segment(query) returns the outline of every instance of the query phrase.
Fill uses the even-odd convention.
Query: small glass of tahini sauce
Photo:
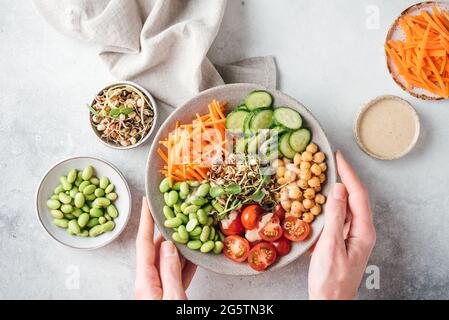
[[[420,123],[419,118],[414,108],[406,101],[396,96],[386,95],[377,98],[364,105],[359,112],[356,119],[354,129],[356,140],[361,149],[372,157],[383,160],[394,160],[402,157],[411,151],[415,145],[418,139],[420,131]]]

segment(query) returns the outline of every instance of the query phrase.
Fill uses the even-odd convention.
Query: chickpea
[[[313,164],[311,168],[311,170],[314,175],[319,176],[322,172],[322,171],[321,167],[317,164]]]
[[[297,183],[300,188],[304,190],[308,188],[308,184],[307,180],[304,180],[302,179],[297,182]]]
[[[278,168],[277,166],[276,174],[278,178],[280,178],[284,177],[286,170],[287,169],[283,166],[279,166]]]
[[[321,183],[319,178],[318,177],[314,177],[309,180],[308,181],[308,185],[312,188],[314,188],[320,186]]]
[[[275,159],[272,164],[274,168],[284,167],[285,165],[282,159]]]
[[[323,162],[324,163],[319,164],[320,167],[322,172],[325,172],[327,169],[327,164]]]
[[[307,170],[311,168],[311,163],[309,162],[303,161],[302,163],[301,161],[300,168],[302,170]]]
[[[322,175],[319,175],[320,182],[323,183],[326,181],[326,175],[324,174],[320,174]]]
[[[302,153],[302,160],[305,161],[309,162],[313,160],[313,156],[311,152],[307,151],[306,151]]]
[[[315,204],[314,200],[308,199],[304,199],[302,205],[303,203],[304,208],[308,210],[315,206]]]
[[[299,187],[295,185],[296,186],[288,186],[288,195],[290,199],[299,200],[302,195],[302,193]]]
[[[281,200],[281,203],[280,201],[282,208],[283,206],[284,210],[289,211],[291,209],[292,203],[290,200]]]
[[[291,182],[296,180],[296,173],[292,171],[288,170],[285,173],[284,178],[288,181],[286,182]]]
[[[322,210],[320,205],[318,204],[315,205],[315,206],[310,209],[310,213],[311,213],[315,216],[319,215],[320,214]]]
[[[288,200],[290,199],[289,195],[289,191],[285,188],[282,188],[280,192],[280,199],[283,200]]]
[[[313,188],[309,188],[305,190],[303,194],[304,198],[309,199],[314,199],[315,195],[315,190]]]
[[[307,212],[303,214],[302,219],[304,222],[309,223],[313,222],[314,218],[314,215],[309,212]]]
[[[316,193],[315,200],[316,203],[321,205],[324,204],[326,199],[325,200],[325,196],[319,193],[317,195]]]
[[[294,159],[293,161],[296,166],[300,165],[300,164],[302,160],[301,154],[297,153],[296,155],[295,153]]]
[[[283,177],[281,178],[280,178],[277,180],[278,184],[283,185],[287,183],[287,180]]]
[[[301,180],[306,180],[306,181],[312,178],[312,172],[309,170],[301,170],[300,172],[300,176],[299,176]]]
[[[285,164],[292,163],[292,160],[287,158],[283,158],[283,161]]]
[[[300,201],[293,201],[291,205],[291,213],[297,217],[300,217],[301,215],[305,210],[305,209],[303,205]]]
[[[318,150],[318,146],[314,143],[312,143],[308,145],[306,149],[306,151],[311,152],[309,153],[315,154]]]
[[[313,156],[313,160],[314,162],[319,164],[323,162],[325,160],[325,156],[323,152],[318,152],[314,155]]]

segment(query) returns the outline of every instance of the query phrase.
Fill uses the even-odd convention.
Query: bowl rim
[[[136,148],[148,142],[149,138],[152,134],[157,123],[158,117],[157,107],[158,108],[155,98],[149,93],[149,91],[144,88],[140,85],[132,81],[126,80],[122,81],[115,81],[109,83],[96,93],[96,95],[100,94],[104,90],[113,86],[122,84],[126,84],[132,86],[141,91],[144,95],[148,97],[153,107],[153,121],[151,126],[145,137],[139,142],[135,144],[124,147],[109,143],[103,140],[99,135],[95,127],[92,122],[91,113],[92,112],[88,111],[89,123],[92,130],[97,139],[101,141],[100,142],[109,147],[118,150],[128,150]],[[89,105],[91,106],[95,102],[95,96]]]
[[[160,126],[159,130],[164,127],[168,123],[172,121],[175,117],[176,110],[185,106],[191,103],[201,95],[210,93],[211,91],[220,90],[224,88],[233,87],[248,86],[257,87],[258,90],[266,90],[274,94],[280,95],[295,102],[303,107],[308,114],[316,121],[316,123],[322,132],[328,144],[330,150],[330,154],[326,154],[328,162],[332,162],[334,168],[333,173],[336,183],[338,178],[336,167],[336,161],[331,142],[327,134],[318,120],[306,106],[295,98],[282,92],[281,90],[266,88],[265,86],[253,83],[234,83],[217,86],[200,92],[177,108],[165,119],[164,123]],[[283,264],[277,263],[263,272],[253,272],[251,268],[247,273],[241,273],[219,272],[206,264],[198,264],[198,266],[218,274],[233,276],[255,276],[270,273],[281,269],[289,265],[304,255],[315,244],[324,228],[324,220],[323,223],[319,230],[314,231],[312,235],[316,240],[307,244],[303,244],[304,248],[303,253],[285,260],[289,255],[285,256]],[[145,183],[145,193],[146,197],[150,197],[149,188],[148,173],[150,169],[150,162],[151,156],[155,151],[158,145],[155,139],[152,144],[146,160]],[[153,215],[154,211],[150,201],[149,202],[150,209],[155,225],[159,228],[163,227]],[[165,236],[164,231],[159,230],[161,235]],[[174,244],[178,247],[178,243]]]
[[[78,250],[87,251],[97,249],[105,246],[109,244],[113,241],[123,232],[127,225],[129,221],[131,215],[132,205],[132,199],[130,189],[128,184],[124,176],[116,166],[109,162],[100,158],[95,157],[86,155],[79,155],[65,158],[56,162],[52,165],[46,171],[40,180],[37,188],[35,194],[35,209],[36,215],[40,225],[49,237],[58,243],[70,248]],[[117,231],[110,239],[98,245],[90,247],[83,248],[71,245],[63,242],[53,235],[45,226],[42,221],[41,216],[39,210],[39,198],[41,190],[43,183],[46,178],[55,167],[66,162],[77,159],[92,159],[96,161],[99,161],[112,168],[121,178],[124,182],[128,194],[129,200],[128,212],[125,219],[122,229]]]

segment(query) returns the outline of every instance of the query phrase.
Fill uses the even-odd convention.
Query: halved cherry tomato
[[[266,242],[262,242],[253,247],[250,251],[248,257],[248,263],[251,268],[257,271],[263,271],[275,262],[277,255],[275,247],[271,244]]]
[[[248,256],[250,249],[250,245],[248,241],[244,238],[240,236],[236,235],[232,235],[224,238],[224,255],[228,258],[236,262],[242,262],[246,260]]]
[[[264,212],[264,210],[258,205],[249,205],[244,208],[241,215],[241,220],[243,227],[247,229],[247,230],[251,230],[257,227],[260,219],[260,217]]]
[[[281,206],[283,205],[278,204],[278,206],[277,204],[273,210],[273,214],[274,214],[279,217],[279,220],[282,221],[284,220],[285,216],[285,211],[283,207]]]
[[[222,233],[227,236],[236,235],[240,235],[244,233],[246,231],[245,230],[241,222],[241,214],[239,213],[233,221],[229,224],[228,228],[224,229],[221,223],[220,224],[220,228]]]
[[[273,242],[277,240],[281,237],[283,233],[278,216],[274,215],[273,216],[264,227],[259,230],[259,235],[263,240]]]
[[[293,216],[288,216],[284,221],[282,225],[284,232],[284,236],[289,240],[296,242],[303,241],[307,239],[311,232],[311,228],[309,224],[298,218]]]
[[[278,241],[273,242],[273,244],[276,249],[277,255],[280,256],[284,256],[288,254],[290,252],[291,248],[291,241],[284,237],[284,236],[277,240]]]

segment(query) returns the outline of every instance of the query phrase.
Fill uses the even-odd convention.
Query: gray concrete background
[[[139,215],[140,199],[144,192],[144,167],[149,145],[133,151],[122,152],[109,149],[95,140],[89,129],[84,105],[101,86],[113,79],[96,55],[96,49],[63,36],[49,27],[37,13],[29,0],[12,1],[0,0],[0,160],[1,183],[0,196],[0,298],[99,299],[133,299],[135,250],[134,243]],[[414,2],[406,0],[284,0],[275,2],[268,0],[229,1],[222,28],[210,52],[211,59],[218,63],[230,62],[247,57],[272,54],[276,57],[280,76],[279,84],[282,91],[295,97],[309,107],[325,128],[335,148],[340,148],[357,169],[370,190],[378,238],[377,245],[369,263],[380,269],[380,290],[368,290],[362,281],[359,298],[370,299],[449,298],[449,196],[449,146],[447,142],[449,109],[448,102],[426,102],[410,97],[395,85],[387,73],[382,46],[389,24],[402,10]],[[105,248],[89,252],[74,251],[58,245],[45,234],[37,223],[33,206],[34,194],[38,181],[49,166],[60,159],[75,154],[93,155],[109,160],[119,167],[127,178],[133,191],[134,211],[128,226],[119,239]],[[422,134],[417,147],[410,155],[400,161],[384,162],[371,159],[360,151],[353,139],[352,124],[357,110],[362,103],[381,94],[395,94],[409,100],[416,108],[422,121]],[[206,299],[298,299],[307,298],[307,277],[309,257],[305,256],[279,272],[247,278],[223,276],[203,270],[198,271],[188,292],[189,298]],[[373,26],[369,17],[378,10],[379,26]],[[71,280],[78,276],[80,280],[78,289]]]

